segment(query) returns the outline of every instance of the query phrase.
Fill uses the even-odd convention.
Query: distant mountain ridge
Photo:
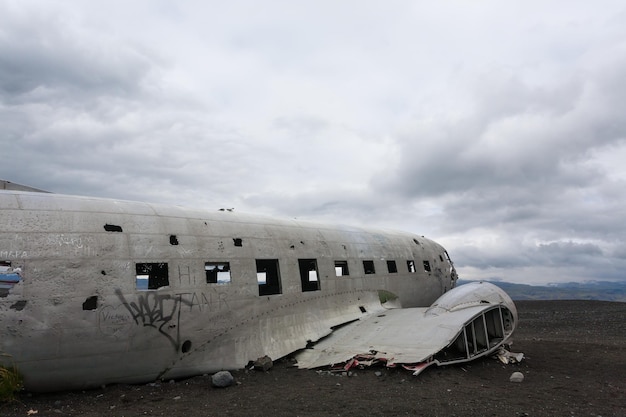
[[[545,286],[537,286],[525,284],[517,284],[499,281],[487,281],[498,286],[508,293],[512,300],[596,300],[626,302],[626,282],[619,282],[599,281],[580,283],[574,282],[549,284]],[[457,285],[462,285],[474,281],[464,280],[458,280]]]

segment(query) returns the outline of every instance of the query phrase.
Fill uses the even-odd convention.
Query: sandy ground
[[[43,394],[21,393],[17,402],[0,404],[0,416],[178,416],[182,417],[207,416],[436,416],[626,416],[626,303],[590,301],[518,301],[520,320],[511,351],[524,353],[527,358],[519,365],[504,365],[494,359],[483,359],[464,365],[428,369],[418,377],[413,377],[410,372],[397,369],[374,368],[354,371],[350,377],[322,371],[294,369],[288,357],[277,362],[269,372],[239,370],[233,373],[237,383],[229,388],[212,388],[210,376],[201,376],[180,381],[139,385],[118,385],[90,391]],[[526,376],[522,383],[509,382],[510,374],[521,371]]]

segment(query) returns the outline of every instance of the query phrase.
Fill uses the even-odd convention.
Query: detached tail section
[[[517,311],[513,302],[505,292],[493,284],[478,282],[460,286],[444,294],[427,308],[393,309],[367,317],[335,330],[330,336],[321,340],[311,348],[300,352],[297,357],[299,368],[313,368],[328,366],[346,369],[356,366],[364,366],[383,362],[387,367],[403,366],[417,374],[433,364],[442,365],[467,362],[483,356],[494,354],[508,341],[517,324]]]

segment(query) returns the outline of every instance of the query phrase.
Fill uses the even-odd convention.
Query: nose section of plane
[[[450,270],[450,274],[451,288],[455,288],[458,279],[458,275],[456,270],[454,266],[452,265],[451,264]]]

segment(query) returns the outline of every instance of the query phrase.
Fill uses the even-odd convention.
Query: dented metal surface
[[[227,210],[213,212],[133,202],[27,192],[0,190],[0,332],[0,351],[3,365],[17,365],[29,390],[77,389],[121,382],[144,382],[162,378],[174,378],[242,367],[258,357],[280,358],[330,334],[334,327],[360,318],[388,312],[380,300],[403,307],[426,307],[456,284],[456,273],[445,249],[431,240],[408,233],[380,231],[244,215]]]

